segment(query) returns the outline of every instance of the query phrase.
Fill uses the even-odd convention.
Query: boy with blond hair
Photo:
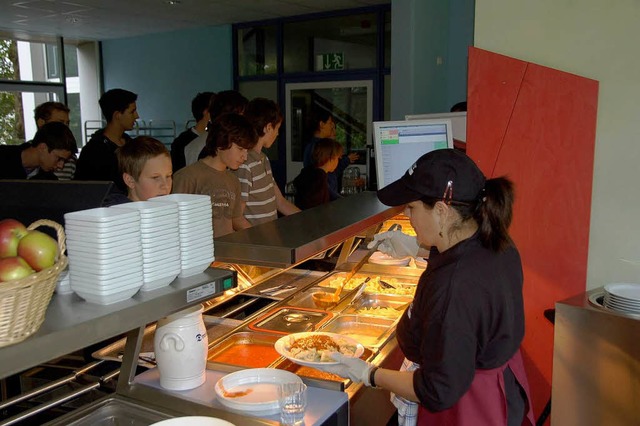
[[[116,152],[120,172],[127,189],[127,198],[132,201],[145,201],[153,197],[170,194],[172,186],[172,164],[169,151],[162,142],[154,138],[146,136],[139,136],[119,148]]]

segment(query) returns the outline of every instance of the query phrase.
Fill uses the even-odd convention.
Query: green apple
[[[0,282],[8,281],[20,279],[29,276],[35,272],[25,260],[19,257],[6,257],[0,259]]]
[[[23,258],[35,271],[40,271],[54,265],[58,256],[58,246],[56,240],[44,233],[36,230],[28,231],[27,235],[20,239],[18,246],[18,256]]]

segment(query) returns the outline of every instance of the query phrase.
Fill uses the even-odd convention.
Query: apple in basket
[[[12,257],[0,258],[0,282],[16,280],[29,276],[35,272],[25,260],[19,257]]]
[[[36,271],[40,271],[54,265],[58,256],[58,246],[56,240],[44,233],[36,230],[32,230],[19,240],[18,249],[18,256],[22,258]]]
[[[0,258],[16,256],[19,240],[27,234],[28,230],[22,223],[14,219],[6,219],[0,220]]]

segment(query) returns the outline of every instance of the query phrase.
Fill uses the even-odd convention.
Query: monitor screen
[[[28,225],[32,222],[39,219],[50,219],[64,226],[64,214],[70,212],[92,208],[101,207],[103,202],[110,192],[114,184],[110,182],[78,181],[48,181],[26,180],[0,180],[0,197],[3,201],[0,205],[0,218],[14,218]]]
[[[430,119],[426,120],[396,121],[374,122],[374,147],[376,163],[377,187],[380,189],[400,178],[415,161],[424,154],[433,150],[447,148],[453,148],[452,125],[450,119]]]

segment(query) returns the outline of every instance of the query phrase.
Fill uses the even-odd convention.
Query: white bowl
[[[99,207],[101,208],[96,208],[72,212],[64,214],[65,224],[77,222],[106,223],[116,224],[119,223],[125,223],[131,221],[139,221],[139,213],[135,211],[127,211],[105,207]]]
[[[168,201],[177,203],[179,207],[183,207],[196,205],[203,204],[211,204],[211,199],[209,195],[191,194],[170,194],[151,198],[147,201],[156,202],[166,202]]]
[[[177,273],[172,275],[171,275],[149,280],[143,282],[143,285],[140,290],[143,291],[150,291],[170,285],[175,279],[177,277]]]
[[[111,243],[116,241],[120,241],[124,244],[130,241],[139,241],[141,237],[139,229],[137,230],[122,234],[94,233],[68,232],[67,234],[68,238],[79,242],[92,243]]]
[[[178,209],[176,203],[168,201],[164,202],[159,199],[155,201],[140,201],[127,203],[111,206],[110,208],[118,209],[133,210],[138,210],[142,216],[142,214],[161,214],[172,213],[177,215]]]
[[[130,299],[134,295],[139,291],[139,288],[135,288],[133,289],[127,289],[119,292],[108,294],[96,294],[88,292],[84,290],[74,290],[75,293],[80,297],[84,299],[88,302],[103,305],[107,305],[119,302]]]
[[[195,266],[183,267],[178,275],[178,277],[183,278],[189,277],[204,272],[210,265],[213,260],[210,262],[203,262],[200,264]]]
[[[131,264],[127,266],[117,267],[109,267],[90,265],[86,266],[83,264],[77,264],[70,267],[70,273],[77,277],[82,277],[89,280],[93,277],[97,280],[108,280],[121,277],[127,279],[130,277],[141,277],[143,272],[142,264]]]

